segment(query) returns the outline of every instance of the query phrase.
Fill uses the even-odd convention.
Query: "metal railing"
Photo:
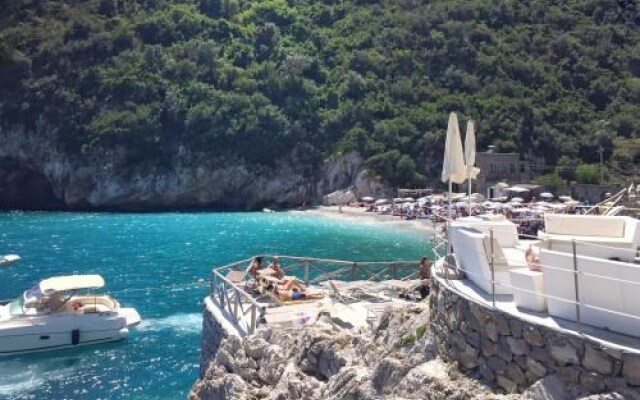
[[[307,286],[331,279],[336,279],[352,281],[359,280],[378,281],[390,279],[406,280],[418,276],[419,266],[419,261],[362,262],[278,255],[283,272],[296,276],[302,276],[302,280]],[[253,278],[249,271],[251,263],[256,257],[261,257],[266,266],[276,255],[263,254],[212,269],[210,297],[221,309],[225,311],[234,323],[248,334],[254,333],[260,321],[267,312],[268,303],[259,303],[251,293]],[[231,271],[238,271],[242,278],[232,282],[228,277]]]
[[[572,258],[572,269],[562,268],[557,265],[542,264],[539,260],[535,263],[543,274],[553,272],[572,275],[573,289],[569,283],[567,289],[571,298],[560,296],[516,286],[497,280],[495,276],[495,268],[498,257],[494,245],[494,232],[499,230],[494,228],[489,230],[490,246],[485,249],[488,266],[490,270],[490,278],[488,279],[478,270],[471,270],[458,263],[454,265],[449,262],[449,257],[450,229],[446,229],[446,235],[440,235],[434,242],[434,252],[438,258],[443,259],[444,279],[450,281],[449,270],[454,269],[462,272],[475,280],[483,280],[491,285],[491,307],[498,309],[496,305],[496,286],[519,292],[544,297],[545,301],[553,300],[575,305],[575,328],[578,333],[583,333],[584,311],[592,310],[623,318],[631,318],[640,321],[640,313],[631,314],[622,310],[591,303],[587,299],[594,296],[586,296],[582,289],[586,279],[596,279],[603,283],[611,282],[635,288],[640,289],[640,280],[626,279],[586,270],[581,266],[581,260],[585,257],[592,259],[598,259],[591,250],[586,254],[580,254],[589,248],[611,249],[620,251],[621,247],[616,247],[578,240],[565,241],[565,250],[570,243],[569,251],[553,249],[549,251],[567,254]],[[640,266],[630,261],[622,261],[613,259],[599,258],[605,261],[618,261],[616,266],[624,269],[637,271]],[[537,237],[528,237],[527,239],[537,240],[544,246],[544,242]],[[508,269],[510,270],[527,267],[519,265]],[[629,276],[628,274],[623,273],[618,275]],[[621,249],[633,252],[632,249]],[[505,260],[498,260],[504,263]]]

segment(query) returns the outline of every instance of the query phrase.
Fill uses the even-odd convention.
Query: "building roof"
[[[40,282],[40,291],[44,293],[51,291],[57,292],[61,291],[81,289],[99,288],[103,287],[105,283],[103,278],[99,275],[72,275],[70,276],[63,276],[46,279]]]

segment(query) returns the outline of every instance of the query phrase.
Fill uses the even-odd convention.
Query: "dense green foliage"
[[[322,2],[307,0],[6,0],[0,18],[0,122],[3,127],[24,126],[31,133],[43,123],[58,129],[60,141],[71,153],[88,154],[117,146],[127,148],[130,162],[159,165],[185,151],[219,160],[242,159],[254,165],[268,165],[290,154],[314,164],[333,153],[357,150],[366,158],[368,166],[395,184],[414,184],[437,175],[448,112],[459,111],[461,121],[472,117],[478,124],[479,148],[495,142],[499,150],[513,150],[543,158],[551,166],[564,154],[566,164],[598,163],[597,146],[613,147],[614,139],[640,136],[640,34],[614,0],[525,1],[463,0],[326,0]]]

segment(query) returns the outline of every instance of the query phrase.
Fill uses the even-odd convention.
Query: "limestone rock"
[[[604,375],[610,375],[613,371],[613,360],[606,353],[589,345],[585,346],[585,353],[583,359],[583,366],[586,368]]]
[[[536,382],[525,391],[524,390],[522,398],[530,400],[569,400],[567,389],[560,379],[554,375],[550,375]]]
[[[552,357],[561,365],[573,364],[574,365],[579,365],[580,361],[577,350],[571,344],[566,341],[558,341],[551,344],[550,349]]]
[[[622,373],[624,377],[630,384],[635,385],[640,385],[640,357],[627,354],[623,354],[623,362]]]

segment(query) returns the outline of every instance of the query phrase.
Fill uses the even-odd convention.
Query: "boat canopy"
[[[99,275],[71,275],[69,276],[63,276],[46,279],[40,282],[40,290],[44,293],[51,291],[59,292],[68,290],[85,289],[99,288],[103,287],[105,283],[103,278]]]

